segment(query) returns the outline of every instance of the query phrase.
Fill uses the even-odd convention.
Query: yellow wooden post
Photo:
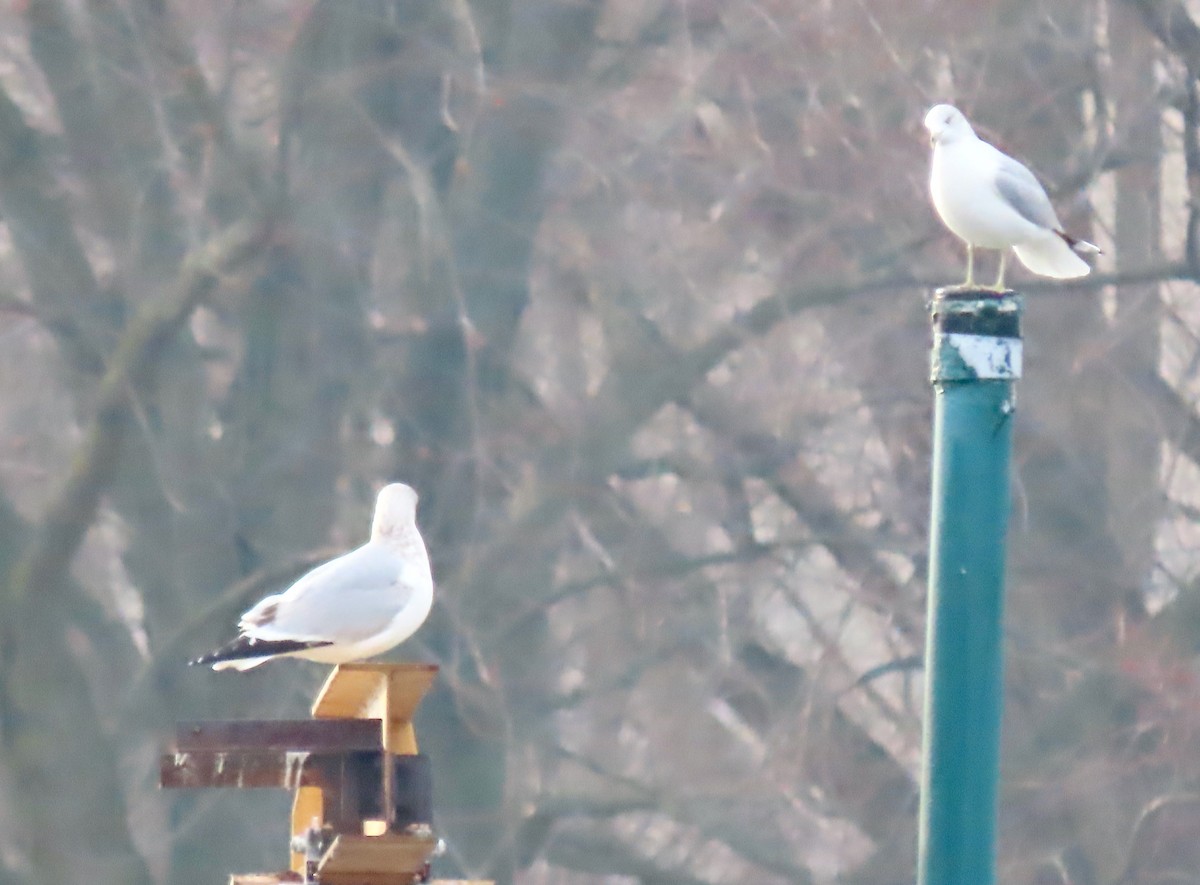
[[[425,874],[438,843],[430,827],[428,760],[420,757],[412,720],[417,707],[431,686],[438,670],[435,665],[358,663],[335,667],[311,707],[315,721],[254,721],[185,723],[180,725],[172,752],[161,757],[160,784],[169,787],[282,787],[295,791],[291,820],[293,835],[305,836],[313,828],[334,836],[331,845],[309,847],[320,885],[410,885]],[[233,875],[230,885],[281,885],[307,873],[305,853],[292,851],[290,872]],[[365,788],[383,820],[363,820],[356,799]],[[360,753],[374,754],[370,761],[381,760],[383,784],[374,783],[374,770],[361,763]],[[431,885],[494,885],[480,880],[435,880]],[[315,847],[324,848],[317,861]]]
[[[337,666],[327,679],[312,706],[312,717],[320,719],[379,719],[381,723],[381,744],[386,751],[395,755],[415,755],[418,750],[412,719],[420,702],[431,686],[438,670],[437,665],[423,664],[354,663]],[[417,855],[421,855],[418,867],[427,858],[435,843],[432,836],[387,836],[385,822],[369,821],[364,823],[364,841],[348,835],[338,836],[322,864],[322,881],[336,885],[344,875],[367,885],[372,864],[384,863],[380,855],[391,851],[392,864],[409,865]],[[303,787],[296,791],[291,820],[293,834],[305,832],[314,822],[324,822],[322,797],[319,789]],[[385,795],[388,804],[394,795],[392,766],[384,765]],[[304,873],[305,858],[302,853],[292,852],[291,870]]]
[[[312,715],[316,718],[355,718],[380,719],[383,731],[382,740],[384,749],[396,755],[411,755],[418,752],[412,718],[419,703],[431,686],[437,672],[436,664],[394,664],[356,663],[339,665],[326,681],[312,707]]]
[[[324,823],[323,798],[320,788],[303,786],[296,789],[291,818],[291,834],[303,833],[311,826],[319,827]],[[291,870],[303,873],[306,856],[301,852],[292,851],[291,856]]]
[[[295,885],[294,879],[283,879],[280,874],[236,874],[231,876],[229,885]],[[431,881],[426,885],[495,885],[493,880],[436,879]]]

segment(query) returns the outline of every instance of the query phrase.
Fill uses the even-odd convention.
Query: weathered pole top
[[[1020,321],[1024,306],[1022,297],[1011,290],[999,292],[983,289],[959,290],[961,289],[938,289],[930,305],[931,323],[934,337],[931,355],[931,379],[932,383],[1018,379],[1022,371],[1022,345]]]

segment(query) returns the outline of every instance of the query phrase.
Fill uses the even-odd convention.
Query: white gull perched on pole
[[[275,658],[297,657],[322,663],[338,664],[362,660],[387,651],[412,635],[424,623],[432,604],[433,584],[427,551],[416,524],[417,493],[407,485],[395,482],[380,490],[376,503],[369,542],[308,572],[284,592],[264,598],[241,617],[239,638],[191,663],[212,665],[213,669],[248,669]]]
[[[1043,187],[1028,168],[979,138],[963,114],[951,105],[938,104],[928,112],[923,123],[929,131],[933,147],[930,187],[933,203],[944,224],[967,245],[967,278],[959,288],[974,288],[973,263],[975,247],[1001,250],[999,273],[994,288],[1002,292],[1007,251],[1011,246],[1022,264],[1035,274],[1062,279],[1082,277],[1092,269],[1079,255],[1100,253],[1098,247],[1065,233]]]

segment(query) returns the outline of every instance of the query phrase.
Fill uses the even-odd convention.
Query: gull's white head
[[[967,137],[974,137],[974,130],[963,114],[953,106],[946,104],[939,104],[930,109],[924,118],[924,124],[930,134],[931,143],[935,145],[946,145]]]
[[[415,526],[418,496],[414,489],[404,483],[393,483],[386,486],[378,493],[372,525],[371,536],[373,540],[397,535]]]

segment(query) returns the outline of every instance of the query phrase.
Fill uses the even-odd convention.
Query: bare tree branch
[[[1179,54],[1191,72],[1200,71],[1200,29],[1183,4],[1177,0],[1125,0],[1141,17],[1147,28],[1154,35],[1169,49]]]
[[[29,546],[10,574],[7,590],[11,600],[18,601],[35,591],[57,592],[74,553],[94,515],[96,505],[112,473],[122,441],[133,420],[129,396],[152,379],[161,353],[197,304],[216,286],[220,275],[255,254],[269,229],[264,221],[255,220],[236,224],[185,259],[173,291],[143,307],[130,323],[99,387],[95,415],[63,486],[48,509]]]

